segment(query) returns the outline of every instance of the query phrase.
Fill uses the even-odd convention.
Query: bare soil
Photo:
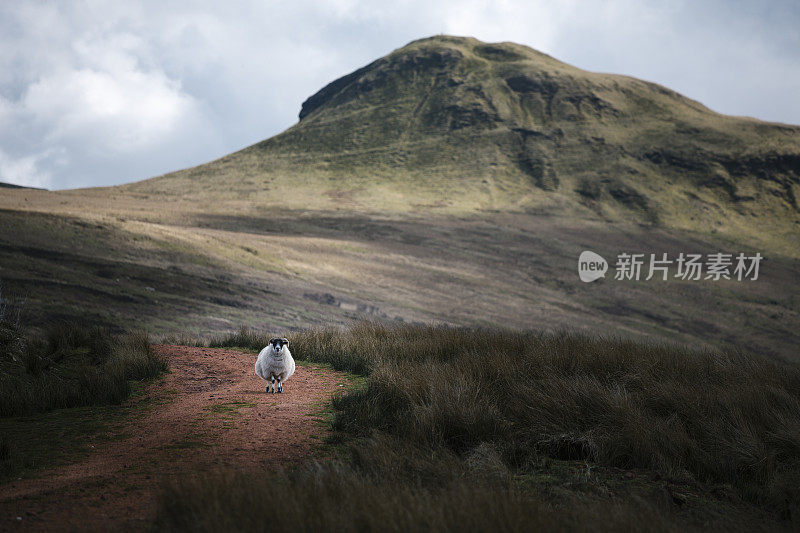
[[[128,418],[116,439],[96,445],[91,453],[71,464],[40,472],[36,478],[14,480],[0,487],[0,530],[128,530],[144,528],[154,513],[161,484],[177,476],[232,468],[253,472],[284,469],[303,461],[311,455],[326,430],[319,416],[334,394],[347,384],[346,375],[325,368],[298,365],[296,372],[285,384],[283,394],[265,394],[265,382],[254,374],[255,355],[233,350],[161,345],[156,345],[156,349],[168,358],[171,372],[164,379],[150,385],[144,398],[135,399],[151,403],[141,416]]]

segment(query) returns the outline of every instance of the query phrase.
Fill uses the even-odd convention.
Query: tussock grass
[[[206,347],[209,345],[204,339],[185,334],[169,334],[163,336],[157,341],[159,344],[174,345],[198,347]]]
[[[130,380],[139,380],[154,376],[166,369],[166,361],[154,352],[145,333],[134,333],[114,336],[109,330],[98,327],[84,327],[76,324],[64,323],[53,325],[38,335],[26,335],[15,325],[2,321],[0,328],[0,417],[28,415],[60,408],[121,403],[130,393]]]
[[[650,525],[651,530],[677,531],[658,510],[644,505],[602,505],[585,502],[574,502],[568,513],[508,484],[502,485],[477,481],[470,483],[455,480],[441,487],[418,487],[405,482],[396,484],[364,475],[348,465],[335,463],[326,465],[314,464],[286,476],[261,476],[229,474],[211,480],[197,478],[178,484],[167,485],[163,498],[156,527],[164,531],[340,531],[344,532],[383,531],[618,531],[630,529],[632,521]]]
[[[247,502],[260,496],[289,501],[286,515],[293,528],[335,527],[342,530],[419,527],[449,530],[466,527],[486,529],[493,523],[514,531],[527,521],[557,529],[582,529],[580,518],[599,512],[591,527],[602,530],[623,527],[614,513],[626,516],[626,527],[673,528],[649,503],[631,500],[624,510],[599,507],[588,501],[565,503],[570,512],[554,512],[541,498],[519,491],[517,480],[536,475],[548,461],[572,461],[604,468],[645,469],[664,479],[679,479],[694,486],[729,486],[744,500],[779,518],[797,521],[800,498],[800,370],[756,355],[689,350],[681,347],[590,337],[574,334],[361,323],[347,330],[330,329],[306,330],[288,336],[296,359],[327,363],[337,369],[367,375],[364,386],[334,400],[336,439],[346,444],[349,460],[319,466],[313,475],[307,472],[288,477],[228,481],[229,487]],[[239,514],[240,501],[209,481],[195,480],[187,491],[177,485],[167,492],[159,521],[165,526],[187,529],[207,520],[220,526],[259,531],[267,525]],[[230,337],[211,341],[216,346],[264,347],[269,336],[243,329]],[[486,517],[471,514],[478,508]],[[407,507],[393,512],[392,505]]]
[[[269,334],[256,332],[255,330],[242,326],[237,332],[225,335],[212,337],[208,342],[208,347],[223,348],[245,348],[255,351],[259,351],[267,345],[270,338],[273,338]]]

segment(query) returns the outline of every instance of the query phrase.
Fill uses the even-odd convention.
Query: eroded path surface
[[[152,516],[161,483],[174,476],[232,468],[257,472],[288,467],[307,459],[325,430],[315,415],[347,382],[346,375],[323,368],[298,365],[295,374],[286,383],[283,394],[265,394],[265,382],[254,374],[255,355],[232,350],[161,345],[154,347],[168,358],[171,372],[162,380],[151,385],[147,393],[153,404],[139,416],[128,419],[120,433],[123,437],[97,445],[91,454],[75,463],[39,473],[36,478],[17,480],[0,486],[0,530],[13,529],[15,525],[25,530],[74,530],[143,529]]]

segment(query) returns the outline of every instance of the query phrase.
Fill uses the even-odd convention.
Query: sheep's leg
[[[281,379],[282,378],[278,377],[277,384],[277,391],[278,393],[282,393],[282,386]]]
[[[274,384],[275,380],[274,376],[271,376],[270,381],[271,379],[272,387],[272,391],[274,394],[275,389],[275,385]],[[267,391],[269,394],[270,390],[270,383],[268,383],[267,386]]]

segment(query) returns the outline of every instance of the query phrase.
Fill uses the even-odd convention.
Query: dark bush
[[[0,417],[6,417],[31,414],[59,408],[120,403],[130,394],[129,380],[138,380],[154,376],[166,368],[166,361],[154,352],[145,333],[137,333],[117,336],[102,328],[80,326],[76,324],[64,323],[51,326],[38,335],[26,335],[17,327],[8,323],[0,323]]]

